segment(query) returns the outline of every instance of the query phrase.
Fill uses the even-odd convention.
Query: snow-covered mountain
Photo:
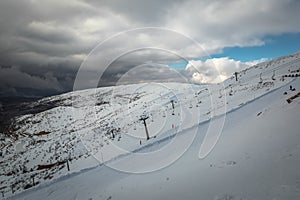
[[[0,196],[5,197],[14,196],[12,199],[180,199],[300,199],[300,173],[296,171],[300,166],[299,124],[300,84],[300,52],[293,55],[262,63],[242,71],[220,84],[208,85],[199,85],[176,83],[149,83],[83,90],[46,98],[30,104],[23,104],[28,114],[16,118],[10,129],[1,134],[0,181]],[[144,174],[128,174],[123,172],[139,173],[152,172]],[[144,121],[148,132],[147,136]]]

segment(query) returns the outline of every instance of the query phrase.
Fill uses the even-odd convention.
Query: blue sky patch
[[[278,36],[269,36],[264,38],[265,44],[261,46],[245,47],[228,47],[223,49],[223,53],[219,54],[211,55],[211,58],[215,58],[228,57],[232,59],[237,60],[244,62],[262,59],[263,58],[271,59],[283,56],[292,54],[300,50],[300,33],[283,34]],[[176,69],[184,69],[188,62],[179,62],[177,63],[173,63],[169,64],[170,67]],[[195,58],[194,60],[199,60],[199,58]]]

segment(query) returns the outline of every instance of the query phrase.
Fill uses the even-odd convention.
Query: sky
[[[212,83],[219,82],[231,76],[233,72],[241,70],[255,64],[274,58],[291,54],[300,50],[300,1],[296,0],[250,0],[154,0],[150,1],[142,0],[123,1],[119,0],[21,0],[0,0],[0,96],[46,96],[74,90],[104,86],[145,82],[155,82],[170,81],[200,83]]]

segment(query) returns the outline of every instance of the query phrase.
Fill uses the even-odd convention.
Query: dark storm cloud
[[[1,90],[12,93],[13,94],[17,92],[17,89],[20,89],[29,88],[33,90],[46,90],[50,91],[53,90],[58,92],[62,92],[63,90],[62,86],[61,85],[58,81],[56,77],[53,76],[53,73],[50,72],[44,73],[43,77],[38,76],[34,76],[27,73],[21,71],[19,67],[13,66],[11,67],[2,67],[1,69],[0,80],[0,84]],[[5,94],[0,94],[3,95]]]
[[[150,64],[143,64],[130,69],[126,74],[122,74],[122,76],[120,76],[116,85],[128,84],[133,83],[155,82],[181,82],[185,83],[190,81],[189,80],[176,70],[170,68],[166,65],[160,64],[152,64],[148,63]]]
[[[177,55],[172,52],[163,49],[147,48],[144,48],[136,50],[127,52],[127,53],[117,58],[107,67],[102,76],[99,82],[99,86],[107,86],[119,84],[125,84],[141,82],[147,81],[176,82],[182,82],[180,75],[176,70],[173,70],[168,67],[168,62],[172,61],[174,62],[179,60],[182,61],[186,61],[178,55]]]
[[[267,0],[263,1],[215,0],[162,1],[158,0],[146,1],[134,0],[130,1],[114,0],[107,1],[89,0],[46,0],[42,1],[34,0],[1,0],[0,5],[0,66],[13,66],[9,69],[0,68],[1,78],[1,94],[13,93],[17,95],[19,91],[40,90],[59,92],[72,90],[74,80],[77,70],[92,49],[101,42],[119,32],[134,28],[149,26],[165,27],[188,35],[198,41],[208,54],[219,52],[225,47],[240,46],[240,47],[249,46],[264,45],[264,36],[300,32],[299,19],[300,2],[296,0]],[[121,78],[127,77],[135,68],[135,77],[132,82],[146,80],[170,80],[171,70],[163,70],[159,71],[158,66],[182,59],[165,53],[154,51],[146,53],[142,51],[115,62],[106,70],[101,80],[106,85],[113,84]],[[159,46],[166,49],[172,50],[186,58],[192,58],[203,56],[203,51],[197,51],[194,45],[189,44],[173,35],[156,34],[148,31],[135,36],[129,34],[105,47],[101,53],[104,59],[123,48],[133,48],[141,44],[152,47]],[[102,66],[100,62],[86,69],[87,74],[94,74]],[[233,64],[223,70],[232,69],[236,63],[227,59],[221,59],[222,65]],[[207,80],[212,80],[216,77],[206,77]],[[10,79],[5,78],[4,74],[9,75]],[[87,83],[87,87],[91,85]]]
[[[116,12],[126,16],[132,21],[145,25],[145,24],[155,26],[159,26],[164,22],[166,14],[168,14],[169,10],[174,6],[178,6],[178,4],[183,0],[169,0],[159,1],[157,0],[151,1],[129,0],[131,1],[113,0],[108,1],[102,0],[84,0],[88,3],[97,7],[108,7]]]
[[[66,44],[68,45],[76,41],[74,34],[69,30],[68,29],[47,27],[45,25],[34,22],[36,23],[32,23],[23,30],[19,30],[19,34],[20,36],[28,39],[29,40],[33,40],[39,42],[49,43],[56,44]]]
[[[1,78],[1,95],[8,95],[13,94],[18,95],[20,88],[34,91],[43,95],[50,93],[50,94],[71,90],[76,72],[85,54],[93,47],[94,43],[89,40],[82,37],[78,37],[76,29],[81,27],[75,27],[71,23],[83,17],[83,13],[93,13],[93,8],[79,2],[67,2],[49,1],[7,1],[5,0],[0,2],[0,23],[1,29],[0,36],[0,66],[14,66],[9,70],[0,68]]]

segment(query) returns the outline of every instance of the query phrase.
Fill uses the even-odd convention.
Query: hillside
[[[47,194],[49,199],[188,199],[195,199],[203,193],[203,199],[267,199],[275,197],[286,199],[284,195],[294,195],[287,199],[297,199],[300,195],[300,174],[292,175],[299,166],[300,148],[296,141],[299,141],[298,109],[300,101],[297,95],[300,91],[299,73],[300,65],[300,53],[256,65],[238,73],[238,81],[233,77],[219,84],[211,85],[198,85],[175,83],[150,83],[83,90],[41,99],[33,103],[24,105],[26,114],[16,118],[10,129],[1,134],[0,180],[2,196],[7,197],[16,195],[14,199],[39,199]],[[289,170],[280,181],[287,182],[277,185],[277,174]],[[149,139],[146,133],[142,118],[146,121]],[[264,193],[263,186],[273,190],[269,193]],[[138,174],[129,175],[112,169]],[[63,185],[70,185],[68,191],[63,190]],[[29,190],[25,194],[15,195],[25,190]],[[257,186],[253,186],[257,181],[262,181]],[[91,182],[97,189],[90,187]],[[271,165],[273,170],[267,171]],[[141,175],[139,173],[154,172]]]

